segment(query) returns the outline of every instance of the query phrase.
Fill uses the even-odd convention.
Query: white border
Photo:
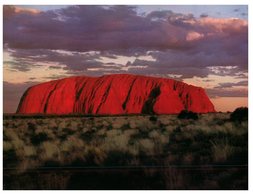
[[[249,66],[249,97],[248,95],[249,103],[249,141],[249,191],[204,191],[204,193],[211,194],[216,193],[221,194],[228,193],[231,195],[239,193],[242,194],[247,193],[252,193],[252,184],[251,186],[252,178],[252,148],[252,139],[253,139],[251,131],[252,123],[252,97],[253,99],[252,90],[252,79],[251,75],[253,75],[252,68],[252,57],[250,54],[252,54],[252,35],[253,34],[252,27],[252,0],[214,0],[210,1],[192,0],[112,0],[108,1],[102,0],[53,0],[55,1],[49,0],[38,1],[30,0],[23,0],[22,2],[17,0],[2,0],[1,3],[1,9],[0,7],[1,15],[1,37],[3,37],[2,24],[3,19],[2,16],[2,5],[65,5],[88,4],[96,5],[94,4],[100,4],[105,5],[114,4],[118,5],[122,4],[127,5],[186,5],[248,5],[249,34],[249,61],[248,68]],[[119,194],[126,194],[133,193],[144,192],[144,191],[139,191],[135,192],[131,191],[96,191],[74,191],[77,193],[88,193],[92,194],[97,193],[110,194],[114,193],[118,195]],[[1,174],[0,180],[1,190],[3,189],[2,172],[2,137],[2,132],[0,135],[1,144],[0,146],[1,152],[0,156]],[[203,193],[203,191],[159,191],[159,193],[185,193]],[[1,91],[0,89],[1,97],[1,101],[0,108],[3,114],[3,96],[2,92],[3,83],[1,83]],[[3,66],[3,43],[1,38],[1,49],[0,53],[2,64]],[[34,193],[34,191],[19,191],[17,192],[23,194],[30,193]],[[1,69],[0,79],[3,81],[3,69]],[[156,193],[158,191],[145,191],[147,194]],[[14,193],[18,191],[12,192],[8,191],[2,191],[5,193]],[[0,125],[2,131],[2,118],[1,116]],[[36,191],[36,193],[46,193],[43,191]],[[59,191],[64,194],[70,191]],[[45,192],[47,193],[50,191]],[[55,191],[51,192],[54,193]]]

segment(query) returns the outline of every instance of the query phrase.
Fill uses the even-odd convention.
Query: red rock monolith
[[[159,78],[144,76],[124,74],[117,74],[115,75],[109,75],[98,77],[94,77],[80,76],[61,79],[39,84],[31,87],[26,91],[20,101],[17,111],[17,113],[30,114],[69,114],[73,113],[88,114],[172,114],[176,114],[183,110],[187,110],[200,113],[216,112],[213,105],[206,94],[203,88],[194,86],[175,80],[164,78]]]

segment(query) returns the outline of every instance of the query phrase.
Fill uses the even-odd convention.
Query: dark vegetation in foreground
[[[184,112],[182,118],[176,115],[150,115],[87,117],[53,117],[49,118],[19,117],[14,118],[5,115],[3,122],[4,127],[3,138],[4,189],[248,189],[248,123],[245,108],[241,108],[230,114],[226,113],[200,114]]]

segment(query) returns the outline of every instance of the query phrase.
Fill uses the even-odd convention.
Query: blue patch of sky
[[[137,9],[138,14],[143,15],[144,15],[153,11],[171,10],[172,11],[176,13],[188,14],[192,14],[196,17],[200,17],[202,15],[206,15],[210,17],[221,18],[235,18],[248,19],[248,6],[246,5],[137,5]],[[38,9],[42,11],[65,8],[69,6],[70,5],[20,5],[20,7]]]
[[[144,13],[144,12],[148,13],[152,11],[158,10],[162,11],[163,10],[170,10],[176,13],[188,14],[192,14],[196,17],[200,17],[200,15],[206,15],[210,17],[221,18],[238,18],[247,19],[248,17],[248,6],[246,5],[151,5],[153,6],[145,5],[141,5],[143,6],[138,6],[138,12],[140,13]]]

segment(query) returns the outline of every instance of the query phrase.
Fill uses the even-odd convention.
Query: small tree
[[[183,110],[179,113],[178,118],[181,119],[192,119],[197,120],[198,118],[198,114],[191,111]]]
[[[235,122],[239,122],[241,123],[243,121],[247,121],[248,119],[248,108],[246,107],[238,107],[240,108],[236,108],[230,115],[230,120]]]

